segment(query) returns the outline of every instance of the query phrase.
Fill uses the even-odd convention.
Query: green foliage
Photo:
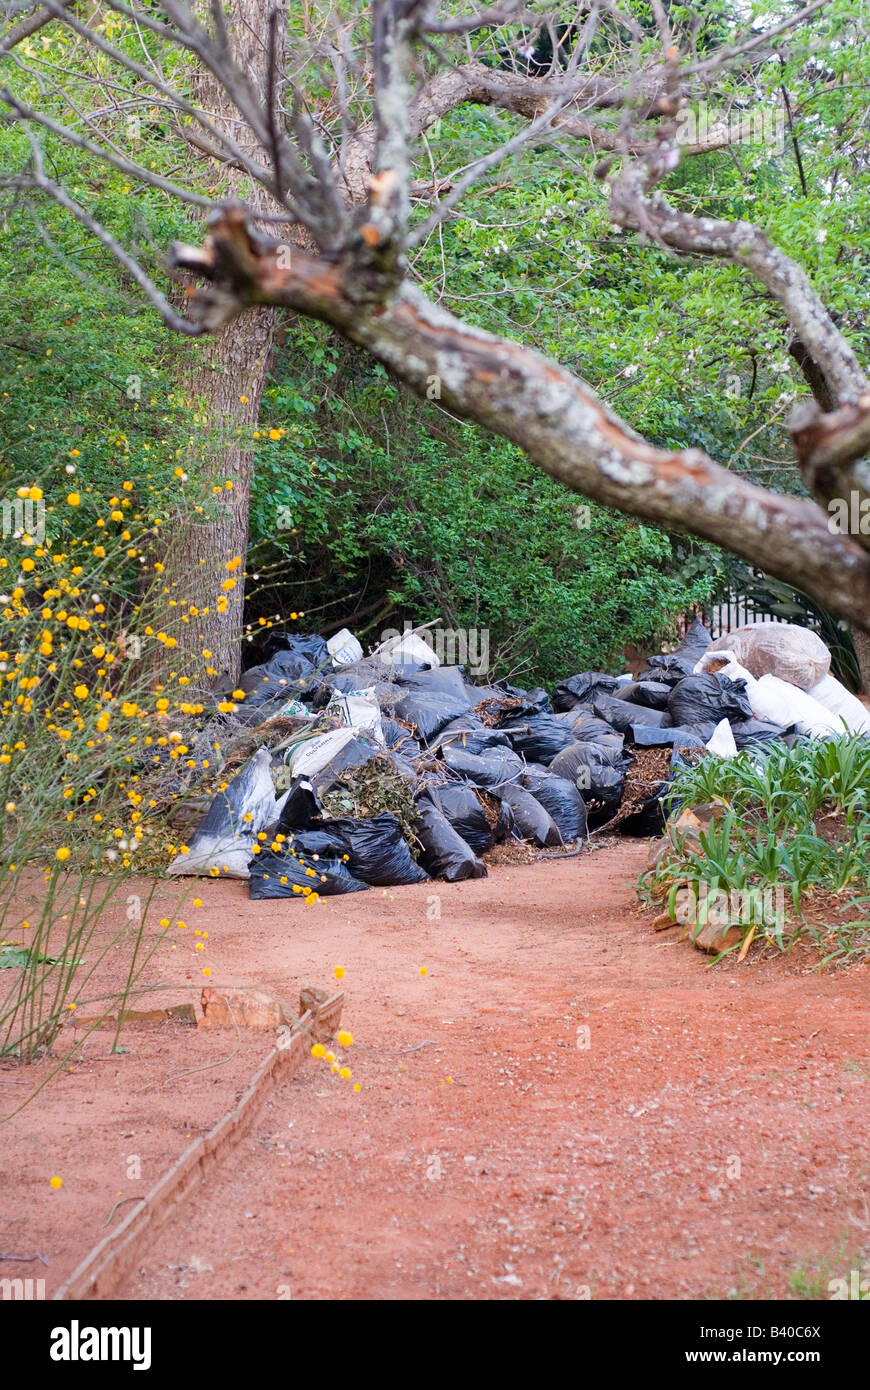
[[[750,932],[763,936],[785,951],[807,932],[822,944],[825,962],[870,953],[869,897],[861,895],[870,880],[870,741],[860,734],[836,739],[800,742],[791,748],[775,743],[761,755],[745,752],[725,761],[710,756],[678,773],[669,792],[668,849],[641,878],[640,895],[647,900],[664,897],[672,917],[680,889],[690,889],[697,901],[711,893],[783,887],[789,895],[794,916],[788,924],[780,917],[738,918],[744,942]],[[715,819],[695,836],[675,828],[680,808],[706,804],[719,808]],[[826,928],[818,926],[814,897],[842,899],[836,907],[825,906]]]

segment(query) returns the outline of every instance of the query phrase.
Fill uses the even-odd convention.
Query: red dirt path
[[[486,881],[369,891],[306,908],[297,901],[250,903],[245,885],[207,881],[190,886],[205,904],[186,916],[209,930],[210,983],[259,983],[294,1002],[301,984],[331,985],[334,966],[344,965],[351,1082],[312,1060],[277,1088],[250,1136],[141,1255],[138,1272],[118,1292],[122,1298],[620,1298],[827,1297],[827,1280],[845,1275],[870,1251],[867,967],[819,977],[812,954],[715,966],[671,932],[654,936],[633,895],[646,845],[622,841],[580,859],[495,868]],[[227,1058],[237,1045],[233,1032],[126,1028],[123,1057],[108,1057],[109,1033],[94,1034],[83,1057],[1,1130],[0,1251],[44,1254],[51,1267],[0,1262],[0,1277],[46,1277],[48,1295],[106,1231],[105,1219],[119,1195],[142,1195],[189,1142],[234,1104],[273,1036],[247,1032],[229,1063],[179,1078],[177,1072]],[[143,1007],[188,998],[202,976],[186,933],[184,955],[162,947],[149,974],[172,988]],[[2,1114],[25,1095],[20,1068],[0,1070]],[[142,1180],[126,1178],[130,1153],[142,1156]]]

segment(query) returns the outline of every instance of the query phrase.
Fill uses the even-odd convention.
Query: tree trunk
[[[167,565],[168,588],[199,610],[177,635],[179,643],[202,666],[202,650],[211,652],[206,668],[235,682],[240,671],[245,587],[244,568],[255,457],[248,441],[258,421],[262,396],[272,360],[277,310],[267,307],[246,312],[221,331],[209,344],[188,347],[188,360],[179,380],[179,394],[207,419],[207,427],[219,440],[206,471],[205,483],[222,490],[213,497],[221,515],[215,520],[199,521],[189,516],[182,518],[183,547]],[[260,0],[232,0],[226,20],[236,59],[257,91],[266,91],[268,49],[264,37],[263,9]],[[257,145],[225,90],[212,74],[200,69],[194,76],[194,99],[218,126],[223,124],[241,147]],[[261,186],[249,187],[245,174],[215,162],[213,168],[221,199],[243,198],[257,212],[278,210]],[[239,556],[242,564],[230,574],[225,566]],[[221,584],[234,577],[235,589],[226,593]],[[276,33],[276,43],[282,44],[283,32]],[[196,482],[203,482],[200,464]]]

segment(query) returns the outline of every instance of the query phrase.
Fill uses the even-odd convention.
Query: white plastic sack
[[[277,801],[270,771],[270,754],[266,748],[261,748],[248,761],[224,792],[215,796],[205,816],[193,836],[187,853],[178,855],[167,868],[169,876],[190,876],[207,875],[248,879],[248,866],[257,835],[277,818],[283,799]],[[250,822],[245,820],[246,814],[251,816]]]
[[[326,714],[340,714],[345,725],[372,733],[379,743],[384,743],[384,737],[380,710],[374,686],[354,691],[334,693],[326,709]]]
[[[837,721],[844,720],[850,732],[870,734],[870,711],[834,677],[828,674],[806,693],[819,702]]]
[[[422,638],[414,633],[405,633],[382,643],[373,654],[386,664],[419,663],[434,668],[440,666],[440,660],[433,648]]]
[[[334,730],[305,741],[298,745],[291,754],[289,765],[293,777],[301,776],[312,777],[330,762],[333,757],[355,737],[355,731],[351,726]]]
[[[362,659],[363,655],[362,647],[358,640],[347,628],[343,628],[327,640],[327,646],[334,666],[340,666],[346,664],[352,664]]]
[[[842,723],[809,694],[788,682],[771,675],[766,675],[757,680],[733,658],[729,657],[726,664],[718,673],[731,679],[745,681],[748,698],[755,718],[784,726],[794,725],[798,732],[816,738],[828,738],[844,732]],[[697,664],[695,671],[704,670],[729,655],[722,652],[707,652]]]
[[[737,747],[728,718],[723,718],[716,727],[713,734],[705,746],[711,753],[720,758],[731,758],[737,755]]]

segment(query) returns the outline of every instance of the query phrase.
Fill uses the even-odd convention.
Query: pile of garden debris
[[[189,800],[198,822],[170,874],[247,877],[252,898],[328,895],[439,878],[453,881],[486,876],[485,855],[513,840],[552,851],[584,843],[605,828],[636,836],[657,835],[663,828],[663,800],[676,766],[703,756],[727,757],[798,737],[836,737],[848,729],[870,734],[868,711],[829,674],[830,653],[814,634],[787,624],[754,624],[712,642],[706,627],[695,620],[677,651],[650,656],[647,669],[635,678],[587,671],[567,677],[549,696],[543,689],[523,690],[504,681],[475,685],[460,665],[446,666],[417,632],[395,638],[366,655],[347,630],[330,639],[273,632],[261,663],[240,678],[245,697],[199,732],[197,752],[222,750],[221,789],[210,799]]]

